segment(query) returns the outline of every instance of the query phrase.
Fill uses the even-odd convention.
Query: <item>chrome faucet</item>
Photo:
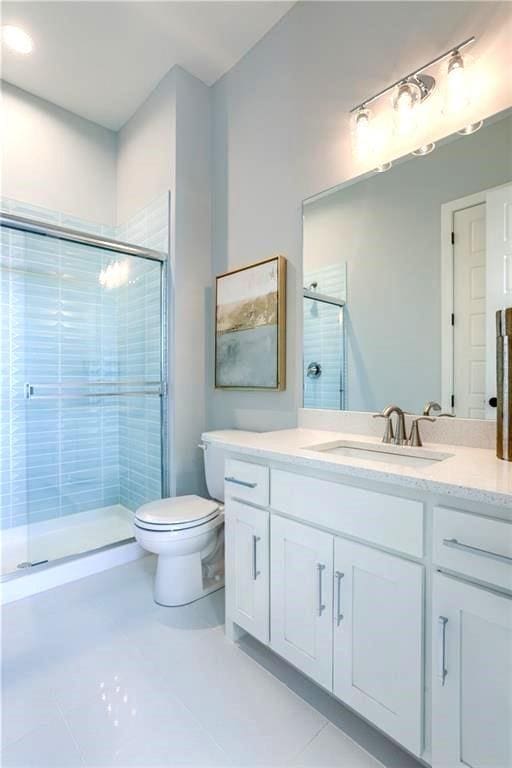
[[[442,407],[438,402],[434,401],[428,401],[425,405],[423,411],[423,416],[431,416],[433,412],[436,412],[436,415],[440,417],[449,417],[453,418],[455,415],[448,413],[441,413]]]
[[[383,442],[388,443],[392,443],[396,445],[402,445],[407,443],[407,438],[404,412],[398,405],[389,405],[380,413],[374,415],[374,418],[386,418],[386,427],[383,439]],[[391,416],[396,413],[396,427],[393,429]]]
[[[420,433],[419,424],[420,421],[428,421],[433,423],[437,419],[427,416],[420,416],[412,421],[410,435],[408,439],[407,444],[412,447],[420,447],[423,445]]]

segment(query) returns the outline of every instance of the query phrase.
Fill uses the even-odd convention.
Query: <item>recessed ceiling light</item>
[[[430,154],[435,148],[435,144],[433,143],[429,143],[420,147],[416,150],[412,152],[413,157],[414,156],[424,156]]]
[[[6,25],[1,27],[1,39],[3,44],[4,44],[14,52],[22,54],[29,54],[33,48],[33,42],[31,37],[24,30],[19,27],[10,25]]]
[[[386,172],[387,171],[392,167],[392,163],[390,162],[385,162],[375,168],[375,172],[380,173]]]
[[[482,126],[483,124],[483,120],[481,120],[475,123],[471,124],[470,124],[464,128],[458,131],[459,134],[464,135],[470,135],[474,133],[479,130]]]

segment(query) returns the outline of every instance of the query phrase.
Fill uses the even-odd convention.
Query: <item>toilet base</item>
[[[223,580],[214,585],[206,588],[202,590],[201,594],[197,596],[185,603],[165,603],[158,601],[155,594],[154,598],[154,602],[158,605],[162,607],[179,607],[192,604],[212,593],[220,590],[226,587]]]
[[[181,556],[160,554],[158,557],[154,588],[154,599],[157,604],[167,607],[176,607],[189,604],[215,591],[224,587],[224,578],[217,581],[209,581],[203,586],[201,553],[198,552]]]

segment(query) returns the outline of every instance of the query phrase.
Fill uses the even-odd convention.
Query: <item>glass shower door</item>
[[[30,566],[102,547],[132,537],[132,515],[138,505],[165,494],[163,452],[164,448],[165,372],[163,353],[163,262],[155,260],[2,227],[1,285],[2,289],[2,484],[3,570]]]

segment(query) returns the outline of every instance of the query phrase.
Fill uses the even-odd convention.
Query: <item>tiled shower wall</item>
[[[14,526],[120,503],[132,508],[160,495],[160,401],[158,397],[57,398],[25,400],[25,383],[32,383],[35,395],[75,393],[73,381],[160,380],[160,263],[131,258],[128,284],[109,290],[98,282],[99,271],[114,260],[99,249],[2,229],[2,268],[0,275],[2,318],[0,343],[1,527]],[[168,202],[166,194],[119,231],[70,218],[54,212],[3,199],[2,208],[10,212],[167,251],[168,225]]]
[[[343,401],[343,394],[340,390],[344,389],[346,380],[345,369],[345,341],[343,323],[343,309],[331,304],[304,298],[303,303],[304,407],[320,409],[341,409]],[[346,264],[335,264],[304,273],[304,287],[309,288],[312,283],[316,283],[316,292],[346,301]],[[322,372],[319,378],[307,377],[307,367],[311,361],[321,364]]]

